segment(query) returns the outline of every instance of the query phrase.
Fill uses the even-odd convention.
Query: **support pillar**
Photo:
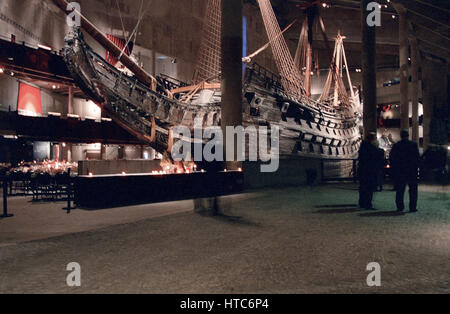
[[[151,68],[151,73],[153,77],[156,77],[156,36],[155,25],[153,21],[152,29],[153,37],[152,35],[152,40],[151,59],[151,63],[152,61]]]
[[[125,159],[125,146],[121,145],[120,145],[118,149],[118,159],[121,160]]]
[[[101,145],[100,160],[107,160],[106,145],[102,144]]]
[[[63,143],[61,149],[61,160],[64,161],[68,162],[72,162],[72,144],[70,143]]]
[[[367,11],[367,6],[372,0],[361,0],[362,10],[362,68],[363,84],[364,122],[364,137],[368,136],[372,132],[377,132],[377,101],[376,78],[376,26],[370,27],[367,22],[367,17],[370,11]]]
[[[419,61],[419,57],[417,43],[417,39],[412,37],[410,41],[411,45],[411,64],[412,86],[412,140],[418,143],[420,139],[419,130]]]
[[[431,75],[432,67],[430,61],[425,61],[423,68],[423,104],[424,108],[423,127],[423,132],[424,140],[423,147],[425,152],[427,150],[431,142],[430,131],[431,121],[433,116],[434,104],[432,74]]]
[[[423,78],[423,87],[424,123],[423,121],[424,133],[424,151],[431,145],[429,144],[446,146],[448,143],[447,131],[445,125],[445,118],[448,113],[448,88],[447,65],[440,60],[429,57],[424,57],[422,66]]]
[[[407,21],[406,10],[401,6],[395,6],[399,14],[399,39],[400,49],[399,53],[400,61],[400,98],[401,120],[401,130],[410,130],[409,113],[409,96],[408,89],[409,79],[408,66],[409,51],[408,34],[408,26]]]
[[[72,114],[74,113],[73,104],[73,87],[71,86],[69,86],[68,95],[68,103],[67,112],[68,114]]]
[[[243,44],[242,40],[243,32],[242,23],[243,5],[242,0],[227,0],[221,1],[222,9],[222,35],[221,39],[222,61],[222,98],[221,102],[222,110],[222,128],[224,136],[225,152],[227,147],[226,138],[226,127],[231,126],[238,126],[242,125],[242,58]],[[243,166],[239,163],[235,161],[226,163],[229,170],[236,170]],[[235,160],[237,160],[236,156],[237,148],[237,139],[235,139]]]

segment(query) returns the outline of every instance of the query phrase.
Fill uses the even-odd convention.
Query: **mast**
[[[301,30],[300,36],[295,58],[296,65],[304,75],[305,83],[305,91],[307,96],[311,98],[311,83],[313,68],[313,28],[315,25],[319,25],[330,59],[330,63],[332,62],[331,51],[329,45],[324,23],[320,14],[320,6],[319,8],[320,1],[315,1],[309,3],[296,5],[299,8],[305,11],[306,17]]]
[[[338,108],[340,100],[342,106],[350,107],[353,105],[357,110],[358,100],[354,91],[347,60],[343,41],[346,37],[342,36],[339,30],[338,36],[336,37],[335,48],[329,74],[322,94],[319,99],[319,101],[326,101],[330,99],[330,93],[332,85],[334,84],[333,101],[334,106]],[[345,69],[350,90],[350,98],[348,95],[343,78],[344,71],[343,70],[345,66]]]
[[[128,68],[136,77],[139,81],[155,90],[157,81],[153,76],[148,73],[132,60],[128,55],[124,54],[120,48],[118,47],[111,41],[92,23],[87,19],[79,12],[81,20],[81,27],[90,35],[101,45]],[[66,14],[71,13],[66,10],[69,3],[65,0],[52,0],[52,2],[62,10]]]
[[[317,4],[311,6],[306,9],[308,30],[307,34],[308,34],[307,52],[306,59],[305,87],[307,96],[311,98],[311,82],[312,62],[312,56],[313,52],[312,48],[313,42],[313,28],[315,21],[315,17],[319,15],[319,11],[317,5]]]
[[[306,62],[305,84],[306,95],[311,98],[311,82],[312,62],[312,56],[313,52],[312,47],[312,38],[308,35],[307,53]],[[311,33],[311,29],[307,32]]]

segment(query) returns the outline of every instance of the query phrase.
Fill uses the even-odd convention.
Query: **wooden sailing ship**
[[[298,52],[295,61],[290,54],[269,0],[258,0],[270,41],[266,48],[271,45],[280,74],[273,73],[251,61],[251,57],[243,59],[248,63],[245,71],[243,89],[243,126],[278,126],[280,130],[280,152],[281,158],[309,157],[335,159],[347,159],[354,158],[359,148],[361,139],[359,105],[349,77],[351,96],[348,96],[342,77],[345,60],[342,37],[338,35],[329,77],[323,95],[316,101],[310,98],[310,53],[306,53],[306,67],[301,63],[302,58]],[[170,152],[174,142],[181,139],[174,138],[173,128],[177,126],[186,126],[193,130],[195,118],[203,121],[203,127],[220,126],[221,117],[220,94],[220,57],[210,58],[205,54],[217,51],[217,47],[207,47],[202,43],[198,68],[192,86],[162,77],[154,78],[139,67],[116,47],[91,23],[82,17],[83,28],[102,44],[136,75],[130,76],[112,66],[94,51],[85,41],[80,27],[74,27],[66,37],[66,46],[64,50],[64,59],[77,85],[91,98],[98,103],[116,122],[139,138],[147,142],[159,152]],[[207,13],[220,18],[220,14],[213,14],[212,10],[220,10],[220,0],[209,0]],[[220,27],[220,21],[215,18],[205,27]],[[204,42],[217,43],[220,32],[214,31],[215,41],[210,39]],[[54,0],[60,7],[65,9],[66,0]],[[330,98],[331,83],[335,83],[334,92]],[[205,63],[204,59],[213,60],[211,64]],[[311,46],[306,45],[309,52]]]

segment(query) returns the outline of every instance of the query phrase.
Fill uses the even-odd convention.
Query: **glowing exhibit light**
[[[89,174],[89,177],[93,177],[93,173],[91,171]]]
[[[50,47],[45,45],[39,44],[38,43],[38,47],[45,50],[51,51],[53,49]]]
[[[0,74],[3,74],[4,73],[4,69],[0,67]]]

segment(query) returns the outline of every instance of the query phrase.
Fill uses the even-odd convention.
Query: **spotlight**
[[[4,73],[4,69],[2,68],[0,68],[0,74],[3,74]]]
[[[52,48],[48,46],[40,44],[38,44],[38,47],[45,50],[50,51],[52,50]]]

